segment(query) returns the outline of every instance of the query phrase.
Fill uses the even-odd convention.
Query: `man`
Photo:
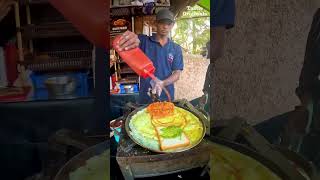
[[[182,71],[184,66],[181,47],[172,41],[169,37],[171,31],[175,22],[173,13],[167,9],[162,9],[157,13],[156,17],[156,21],[157,33],[151,36],[141,35],[136,35],[135,33],[128,31],[123,34],[119,42],[120,50],[128,50],[133,48],[140,47],[145,54],[151,59],[156,69],[155,74],[157,78],[155,81],[148,78],[145,79],[141,78],[140,83],[139,104],[145,104],[150,103],[152,100],[148,94],[150,87],[152,90],[152,92],[160,96],[160,100],[168,100],[168,98],[164,92],[162,91],[164,87],[168,90],[172,100],[174,99],[174,83],[179,80]]]
[[[272,143],[276,143],[295,151],[304,156],[307,160],[312,161],[320,170],[320,148],[319,144],[320,132],[320,80],[319,82],[320,69],[320,8],[314,15],[312,24],[308,36],[303,67],[302,68],[299,80],[299,85],[296,91],[296,93],[300,100],[300,105],[296,106],[295,110],[273,118],[256,125],[256,129]]]
[[[213,76],[214,64],[218,59],[222,57],[224,49],[225,34],[226,30],[233,28],[235,20],[235,0],[218,0],[220,1],[214,0],[216,1],[212,1],[210,9],[211,9],[211,23],[210,21],[211,27],[211,35],[210,33],[211,38],[210,43],[208,47],[212,49],[208,49],[208,54],[210,57],[210,64],[207,70],[203,91],[204,94],[200,100],[202,104],[206,104],[208,99],[210,99],[210,114],[213,118],[213,108],[212,104],[213,90],[212,85],[213,87]],[[208,94],[210,95],[208,98]]]
[[[300,100],[301,104],[296,107],[294,111],[290,113],[287,124],[286,123],[284,134],[282,138],[282,145],[288,146],[297,151],[301,151],[300,147],[302,142],[296,142],[298,138],[310,133],[316,134],[315,136],[320,136],[320,104],[320,82],[319,80],[320,70],[320,10],[319,8],[314,15],[312,24],[309,32],[306,46],[304,63],[301,72],[299,80],[299,85],[297,89],[296,88],[296,93]]]
[[[320,60],[319,62],[320,54],[320,9],[318,9],[313,18],[313,20],[311,28],[309,32],[306,49],[304,63],[301,72],[299,80],[299,85],[297,89],[296,88],[296,93],[299,98],[301,101],[301,107],[305,107],[310,102],[312,98],[320,98],[319,95],[320,85],[319,85],[320,65]]]

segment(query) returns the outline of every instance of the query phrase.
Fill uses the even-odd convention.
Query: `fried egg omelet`
[[[176,106],[174,106],[173,114],[169,116],[155,119],[153,118],[146,108],[137,112],[132,118],[130,122],[129,121],[130,133],[134,138],[140,144],[153,150],[158,151],[162,149],[160,149],[159,134],[156,130],[157,127],[176,127],[181,128],[183,133],[188,139],[190,143],[188,146],[192,147],[200,141],[202,137],[204,129],[202,124],[198,117],[197,117],[190,112],[186,110]]]

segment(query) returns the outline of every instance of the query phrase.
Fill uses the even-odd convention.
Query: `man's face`
[[[168,36],[173,27],[174,24],[175,23],[169,20],[161,20],[156,22],[157,26],[156,24],[157,28],[157,33],[162,36]]]

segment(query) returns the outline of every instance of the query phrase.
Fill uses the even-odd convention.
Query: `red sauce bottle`
[[[121,35],[119,35],[113,40],[112,45],[113,47],[122,59],[123,61],[127,63],[130,68],[134,71],[141,77],[145,78],[149,77],[154,80],[156,80],[156,78],[154,75],[155,70],[156,70],[152,62],[144,53],[140,48],[135,48],[130,50],[120,51],[117,47],[119,41],[121,37]],[[170,94],[166,88],[167,87],[163,87],[163,90],[168,98],[169,103],[171,101],[171,97]]]
[[[118,36],[114,38],[113,43],[112,42],[113,47],[122,59],[122,60],[128,64],[128,66],[140,76],[144,78],[151,77],[152,77],[155,71],[155,68],[152,62],[143,52],[140,48],[135,48],[130,50],[120,51],[119,50],[117,47],[117,45],[120,39],[121,35]]]

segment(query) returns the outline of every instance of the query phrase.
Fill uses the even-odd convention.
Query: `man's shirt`
[[[211,27],[218,27],[225,26],[227,30],[228,29],[233,27],[235,22],[235,13],[236,15],[235,8],[235,0],[213,0],[211,4],[210,5],[210,9],[211,19],[210,23]]]
[[[153,63],[156,69],[154,74],[158,79],[163,80],[167,79],[168,77],[172,75],[173,71],[178,70],[183,70],[184,65],[183,61],[182,50],[180,46],[169,39],[167,43],[163,46],[158,42],[155,35],[149,37],[145,35],[139,35],[140,44],[140,48],[150,59]],[[151,88],[150,81],[152,80],[149,78],[141,78],[140,81],[139,104],[146,104],[151,102],[151,99],[148,95],[148,89]],[[172,99],[174,99],[174,85],[172,84],[166,87]],[[159,100],[168,100],[166,95],[163,90]]]

